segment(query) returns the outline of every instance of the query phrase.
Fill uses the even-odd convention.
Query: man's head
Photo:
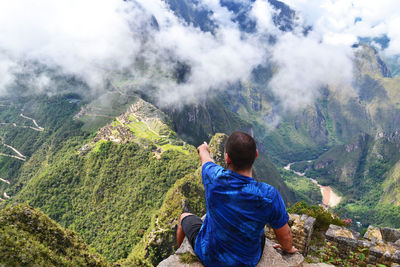
[[[253,138],[249,135],[243,132],[233,132],[229,137],[225,145],[225,159],[228,166],[232,169],[238,171],[248,170],[251,169],[254,162],[258,154],[256,147],[256,144]]]

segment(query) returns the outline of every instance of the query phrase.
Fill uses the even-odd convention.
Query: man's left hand
[[[291,249],[287,250],[283,250],[281,245],[279,244],[277,244],[272,246],[276,249],[278,249],[278,248],[290,254],[294,254],[294,253],[298,252],[298,248],[297,250],[293,245]]]

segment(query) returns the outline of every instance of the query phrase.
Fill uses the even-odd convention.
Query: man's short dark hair
[[[225,151],[228,155],[232,162],[233,168],[237,170],[246,170],[251,168],[255,160],[256,156],[256,144],[253,138],[249,135],[243,132],[236,131],[232,133],[227,140],[225,146]]]

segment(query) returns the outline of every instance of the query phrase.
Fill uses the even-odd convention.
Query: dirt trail
[[[35,129],[39,131],[44,131],[44,128],[39,126],[36,121],[35,119],[31,118],[26,116],[21,113],[20,115],[21,117],[32,121],[37,128],[33,128],[32,126],[32,129]]]
[[[93,117],[99,117],[110,118],[114,118],[116,117],[106,115],[91,113],[85,113],[86,116]]]
[[[1,181],[5,183],[10,184],[10,182],[9,181],[2,178],[0,178],[0,182]]]
[[[2,153],[1,153],[0,152],[0,156],[8,157],[17,159],[23,161],[27,161],[25,160],[27,159],[16,156]]]
[[[317,180],[310,178],[312,182],[318,186],[319,186],[323,199],[321,204],[325,207],[331,207],[331,208],[336,206],[340,203],[341,199],[341,197],[334,192],[330,186],[323,186],[319,184]],[[291,163],[290,163],[284,167],[284,169],[292,172],[300,176],[302,176],[306,177],[304,173],[297,172],[293,170],[291,170],[291,165],[295,163],[295,162]]]
[[[26,160],[26,156],[25,156],[15,148],[5,143],[4,138],[5,137],[0,136],[0,138],[2,145],[9,148],[15,152],[18,156],[12,155],[1,153],[0,154],[2,156],[4,156],[18,159],[24,161]]]
[[[11,146],[4,143],[3,144],[3,145],[11,149],[17,154],[18,154],[18,156],[22,158],[26,158],[26,156],[25,156],[18,151],[18,150]]]

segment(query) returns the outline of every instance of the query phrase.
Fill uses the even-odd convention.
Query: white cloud
[[[270,82],[270,86],[274,93],[280,98],[285,109],[294,110],[301,108],[313,102],[319,95],[319,88],[329,86],[340,88],[348,88],[352,81],[352,52],[349,47],[329,45],[319,43],[317,39],[310,36],[306,38],[289,33],[281,37],[272,52],[273,60],[278,64],[279,69]]]
[[[163,104],[188,102],[207,96],[211,91],[225,90],[227,86],[241,80],[248,80],[253,68],[268,61],[276,63],[278,70],[268,86],[287,108],[295,108],[312,103],[317,96],[321,86],[331,85],[345,88],[352,80],[352,52],[349,46],[357,41],[357,36],[378,36],[385,32],[392,40],[387,51],[391,53],[400,53],[399,17],[396,13],[400,2],[392,0],[383,1],[311,0],[284,0],[300,12],[300,21],[305,21],[314,27],[305,37],[300,26],[292,33],[283,33],[273,24],[273,17],[277,11],[265,0],[236,0],[251,5],[249,15],[257,24],[255,33],[242,33],[237,24],[232,21],[233,13],[219,4],[219,0],[200,0],[198,6],[212,11],[212,18],[218,26],[213,34],[188,25],[175,15],[162,0],[139,0],[133,1],[111,0],[44,0],[30,1],[29,0],[0,1],[0,90],[13,80],[13,72],[23,60],[32,60],[58,69],[67,74],[73,74],[85,80],[95,92],[101,92],[105,80],[122,70],[128,70],[138,86],[151,85],[157,89],[158,97]],[[190,65],[190,73],[185,83],[178,83],[170,76],[178,61]],[[143,72],[143,66],[134,65],[138,57],[144,58],[147,68]],[[49,82],[44,76],[34,81],[44,88]],[[276,35],[276,44],[270,44],[265,36]],[[152,15],[157,19],[158,29],[150,27]],[[354,22],[359,16],[363,20]]]
[[[9,55],[17,61],[30,60],[53,66],[61,67],[64,72],[77,75],[85,79],[93,87],[100,86],[104,77],[108,71],[125,67],[130,63],[130,58],[136,53],[138,46],[132,35],[129,22],[135,13],[126,2],[117,0],[101,1],[90,0],[84,1],[75,0],[63,1],[42,0],[32,1],[18,1],[0,1],[0,51]]]
[[[390,45],[387,52],[394,54],[400,54],[400,27],[398,27],[400,18],[400,1],[396,0],[385,0],[381,1],[371,0],[282,0],[300,12],[308,23],[313,26],[313,31],[319,34],[321,39],[326,43],[331,44],[337,44],[339,43],[347,45],[352,42],[357,41],[357,37],[379,37],[385,33],[391,40]]]
[[[256,20],[258,31],[266,31],[270,33],[270,34],[275,33],[273,34],[277,33],[277,29],[274,24],[272,17],[276,12],[266,0],[256,0],[253,5],[251,10],[250,15],[256,19]]]

